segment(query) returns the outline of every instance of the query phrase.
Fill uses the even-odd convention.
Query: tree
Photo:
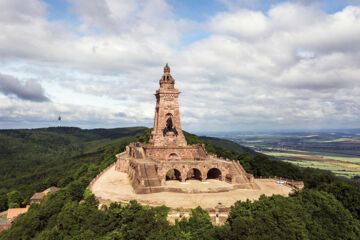
[[[96,200],[95,196],[90,190],[86,189],[84,192],[84,199],[85,203],[91,206],[96,207],[97,207],[99,203],[97,199]]]
[[[8,198],[6,194],[2,192],[0,192],[0,211],[4,211],[4,210],[8,209]]]
[[[9,208],[16,208],[20,207],[23,199],[21,193],[18,191],[15,190],[10,192],[7,195],[7,196]]]
[[[176,227],[179,227],[178,231],[183,238],[190,235],[192,237],[189,239],[214,239],[214,235],[215,231],[213,226],[212,226],[208,212],[199,207],[196,208],[191,210],[190,216],[188,220],[184,218],[180,221],[176,221]]]

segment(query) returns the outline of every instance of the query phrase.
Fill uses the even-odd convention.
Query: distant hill
[[[250,154],[254,156],[260,154],[247,147],[241,145],[232,141],[224,139],[222,139],[214,137],[200,136],[200,139],[210,142],[216,146],[219,147],[231,150],[232,151],[239,153],[241,153],[245,152]]]
[[[136,140],[135,135],[144,131],[145,127],[118,128],[112,129],[93,129],[89,130],[71,127],[51,127],[53,128],[30,129],[0,130],[0,195],[6,193],[15,189],[20,191],[23,199],[28,199],[34,192],[43,190],[51,186],[57,186],[62,187],[72,180],[71,175],[82,166],[87,166],[101,162],[102,153],[107,149],[113,149],[113,151],[120,151],[120,147]]]

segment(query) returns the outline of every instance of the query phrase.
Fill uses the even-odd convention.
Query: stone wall
[[[8,223],[0,224],[0,232],[2,232],[3,231],[11,228],[11,224],[9,221]]]
[[[162,147],[144,146],[144,150],[146,157],[164,161],[175,160],[181,161],[192,160],[201,160],[205,159],[207,155],[205,150],[203,146],[201,145],[191,145],[193,146],[179,147]]]
[[[197,179],[202,181],[210,178],[228,182],[234,184],[234,189],[238,188],[249,189],[258,189],[257,185],[254,181],[253,175],[247,174],[238,162],[211,157],[203,161],[160,161],[131,158],[123,157],[120,156],[116,165],[119,171],[124,165],[128,165],[127,172],[128,175],[135,192],[141,194],[167,191],[169,192],[180,191],[177,189],[173,189],[166,186],[166,178],[168,174],[171,175],[175,171],[177,175],[177,179],[184,182],[188,179]],[[219,189],[215,191],[228,191],[233,189]],[[203,192],[201,189],[197,192]]]
[[[302,181],[296,181],[292,179],[290,179],[274,176],[276,177],[272,177],[266,178],[260,177],[256,178],[257,180],[266,181],[275,181],[280,183],[278,184],[284,184],[288,186],[297,191],[301,191],[304,187],[304,182]]]
[[[225,224],[226,221],[231,210],[231,208],[229,207],[222,207],[220,204],[219,206],[211,209],[206,209],[209,214],[210,218],[211,221],[213,225],[221,226],[221,225]],[[178,220],[180,221],[183,218],[189,218],[190,216],[191,209],[171,209],[167,217],[168,222],[171,224],[175,224],[175,221]]]
[[[203,180],[207,179],[207,175],[210,170],[211,169],[215,168],[220,170],[221,174],[219,178],[221,178],[219,180],[225,181],[225,177],[228,173],[229,175],[230,168],[230,164],[232,164],[228,162],[212,161],[198,161],[184,162],[181,161],[177,162],[165,162],[161,164],[158,165],[158,174],[162,181],[165,181],[166,175],[167,174],[169,170],[175,169],[179,171],[180,172],[182,181],[185,181],[187,175],[189,171],[193,170],[191,169],[196,169],[200,171],[201,175],[201,179]]]

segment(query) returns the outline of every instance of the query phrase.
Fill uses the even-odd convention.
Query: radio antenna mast
[[[59,115],[58,119],[58,123],[59,123],[58,127],[61,127],[61,116]]]

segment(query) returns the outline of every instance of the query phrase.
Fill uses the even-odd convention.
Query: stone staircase
[[[161,180],[160,180],[156,171],[156,168],[155,164],[143,163],[145,164],[141,164],[140,171],[140,178],[144,181],[144,185],[147,187],[154,187],[161,186]]]
[[[236,161],[232,160],[232,167],[230,170],[230,174],[232,174],[232,176],[236,176],[235,180],[234,178],[233,181],[235,183],[245,183],[249,182],[249,181],[253,182],[253,180],[251,181],[251,174],[247,174],[245,170],[243,168],[238,161]]]

